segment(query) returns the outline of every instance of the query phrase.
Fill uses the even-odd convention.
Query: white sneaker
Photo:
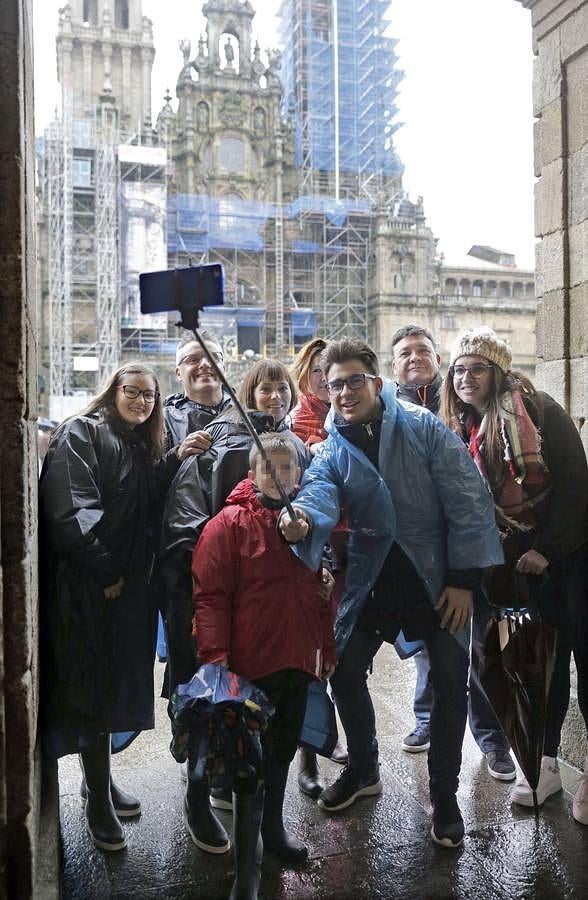
[[[539,781],[536,792],[538,805],[542,805],[548,797],[562,789],[562,783],[557,758],[553,758],[544,756],[541,763],[541,769]],[[533,807],[533,793],[527,780],[521,776],[511,791],[510,798],[511,802],[528,807]]]
[[[574,819],[579,823],[584,825],[588,825],[588,758],[587,756],[584,765],[584,771],[579,783],[576,793],[574,797],[572,810]]]

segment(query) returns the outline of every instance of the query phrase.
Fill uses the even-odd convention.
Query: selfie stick
[[[188,308],[180,304],[179,308],[183,319],[176,325],[191,331],[215,373],[225,388],[232,402],[241,415],[243,422],[260,453],[280,494],[282,500],[292,520],[298,518],[281,481],[278,476],[261,442],[258,434],[248,414],[238,399],[234,391],[227,381],[224,374],[202,338],[198,330],[198,309],[192,307]]]

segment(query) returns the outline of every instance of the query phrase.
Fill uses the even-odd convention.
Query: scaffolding
[[[279,13],[281,38],[284,54],[281,73],[284,86],[284,107],[294,111],[296,128],[296,161],[301,170],[304,192],[363,197],[373,202],[384,187],[394,194],[400,187],[402,167],[393,145],[392,136],[397,127],[394,123],[397,89],[403,74],[396,67],[395,39],[386,36],[388,0],[283,0]]]
[[[49,391],[50,403],[55,403],[55,399],[71,394],[72,384],[72,307],[71,274],[73,219],[72,165],[71,129],[69,125],[70,107],[65,101],[62,121],[54,121],[48,129],[45,144],[45,187],[48,205],[48,327],[49,349]]]
[[[97,367],[99,383],[104,383],[106,379],[119,365],[121,348],[121,316],[118,245],[118,212],[119,180],[117,176],[117,115],[112,95],[102,95],[101,100],[99,126],[97,132],[95,167],[95,186],[96,281]]]

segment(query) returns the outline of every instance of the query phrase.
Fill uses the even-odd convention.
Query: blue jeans
[[[167,646],[165,628],[161,612],[158,612],[158,623],[156,649],[157,655],[160,659],[167,659]]]
[[[472,645],[469,684],[468,718],[471,731],[478,746],[483,753],[494,751],[509,751],[509,745],[482,687],[479,678],[480,663],[486,625],[492,615],[492,610],[481,592],[476,592],[472,625]],[[413,707],[417,726],[428,727],[432,703],[432,689],[429,676],[430,666],[427,652],[424,650],[414,656],[417,675]]]
[[[468,657],[466,652],[448,632],[439,628],[425,643],[430,661],[430,677],[433,695],[430,723],[431,743],[428,758],[431,796],[435,798],[454,795],[457,789],[463,739],[467,714],[467,687]],[[355,627],[340,658],[331,682],[334,697],[347,739],[350,766],[362,781],[375,777],[378,772],[378,749],[374,710],[367,684],[367,673],[374,656],[382,644],[381,637]]]

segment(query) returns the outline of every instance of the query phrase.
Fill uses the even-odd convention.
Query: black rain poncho
[[[41,602],[41,713],[46,753],[59,757],[89,747],[98,732],[135,732],[153,727],[153,668],[157,609],[147,589],[154,548],[151,514],[158,497],[178,463],[174,457],[156,467],[149,459],[140,435],[118,422],[80,416],[65,423],[53,436],[40,480]],[[105,599],[104,590],[124,577],[124,592],[116,599]]]

